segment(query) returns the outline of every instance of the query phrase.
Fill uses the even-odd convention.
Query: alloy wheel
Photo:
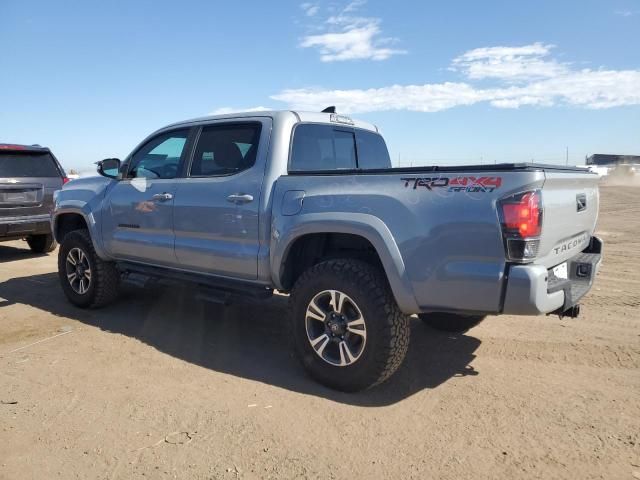
[[[305,323],[307,337],[315,353],[326,362],[332,365],[342,367],[352,365],[360,358],[365,348],[367,336],[365,319],[355,301],[343,292],[336,290],[324,290],[313,297],[306,310]]]
[[[88,291],[91,284],[92,274],[91,267],[87,256],[80,248],[74,247],[68,253],[66,259],[66,273],[69,284],[75,293],[83,295]]]

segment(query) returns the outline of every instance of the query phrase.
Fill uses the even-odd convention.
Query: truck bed
[[[542,199],[543,217],[538,254],[532,262],[544,272],[566,261],[588,246],[596,224],[598,208],[598,176],[584,169],[564,166],[524,163],[504,163],[490,165],[402,167],[371,170],[339,170],[290,173],[278,179],[275,186],[273,219],[275,232],[301,232],[307,220],[326,221],[326,225],[349,232],[383,231],[382,251],[392,252],[389,263],[400,272],[396,291],[411,290],[417,306],[402,305],[404,310],[498,313],[503,312],[505,289],[512,261],[507,258],[499,211],[499,202],[506,197],[526,191],[540,190]],[[587,209],[577,212],[578,197],[585,198]],[[301,209],[293,215],[297,208],[291,202],[299,202]]]
[[[483,172],[496,172],[519,171],[530,172],[537,171],[578,172],[595,174],[583,168],[571,166],[566,166],[550,164],[528,163],[520,162],[522,163],[506,163],[474,165],[475,164],[444,166],[434,165],[407,167],[396,167],[380,169],[366,169],[319,170],[312,172],[290,172],[289,175],[332,175],[355,174],[378,174],[401,173],[421,173],[425,172],[454,173],[464,172],[468,173]]]

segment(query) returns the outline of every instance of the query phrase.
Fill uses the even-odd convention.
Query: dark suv
[[[53,207],[53,193],[61,188],[68,180],[63,169],[49,149],[44,147],[7,144],[0,144],[0,241],[25,239],[33,252],[44,253],[52,251],[56,245],[51,230],[51,214]]]

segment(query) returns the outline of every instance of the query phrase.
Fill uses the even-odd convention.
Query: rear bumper
[[[502,313],[516,315],[536,315],[557,312],[562,312],[577,304],[580,299],[590,290],[601,262],[603,241],[597,237],[592,237],[589,246],[584,251],[567,261],[568,279],[555,278],[552,270],[540,265],[513,265],[509,270]]]
[[[6,240],[18,238],[25,236],[37,234],[46,234],[51,233],[51,218],[49,214],[36,215],[17,217],[0,217],[0,240]]]

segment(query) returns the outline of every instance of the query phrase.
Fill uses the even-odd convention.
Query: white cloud
[[[536,43],[520,47],[489,47],[473,49],[454,59],[450,69],[460,71],[471,79],[477,79],[494,78],[511,81],[529,80],[533,78],[551,78],[567,72],[568,66],[549,58],[551,50],[555,46]]]
[[[362,90],[358,89],[350,90],[333,90],[299,89],[286,90],[270,98],[285,102],[294,107],[303,110],[319,111],[327,105],[337,105],[339,112],[345,113],[382,111],[389,110],[407,110],[427,112],[433,112],[446,109],[465,104],[469,105],[482,100],[481,94],[467,83],[443,83],[439,84],[413,85],[404,86],[400,85]]]
[[[306,16],[311,17],[316,15],[319,11],[319,6],[315,4],[306,2],[300,5],[300,7],[303,11]]]
[[[434,112],[464,105],[471,105],[485,102],[497,108],[516,108],[527,105],[541,107],[561,105],[598,109],[629,105],[640,105],[640,70],[572,69],[569,63],[560,63],[549,57],[552,46],[535,43],[521,47],[490,47],[471,50],[453,60],[452,69],[462,72],[469,80],[465,82],[451,82],[417,85],[394,85],[377,88],[341,90],[313,89],[289,89],[272,96],[274,100],[285,102],[293,108],[317,111],[328,105],[336,105],[339,111],[346,113],[400,110]],[[496,85],[482,86],[473,85],[473,80],[492,80]]]
[[[259,112],[272,110],[269,108],[261,106],[256,107],[244,108],[222,107],[218,108],[208,114],[211,115],[219,115],[235,113],[248,112]]]
[[[629,10],[617,10],[613,12],[617,15],[625,17],[629,17],[633,16],[636,12]]]
[[[343,10],[343,13],[347,13],[355,11],[365,4],[367,0],[354,0],[346,6]]]
[[[385,60],[394,55],[406,53],[405,51],[382,46],[391,39],[376,39],[380,33],[379,22],[375,20],[370,20],[365,23],[351,25],[340,32],[306,36],[300,44],[302,48],[318,47],[323,62],[328,62],[363,59],[380,60]]]
[[[331,16],[325,20],[320,28],[324,33],[308,35],[303,38],[300,43],[301,48],[317,48],[321,56],[321,61],[326,62],[366,59],[379,61],[387,59],[394,55],[407,53],[406,51],[389,47],[397,39],[382,36],[380,25],[382,21],[378,18],[354,16],[350,15],[364,4],[365,0],[354,0],[345,7],[336,15]]]

